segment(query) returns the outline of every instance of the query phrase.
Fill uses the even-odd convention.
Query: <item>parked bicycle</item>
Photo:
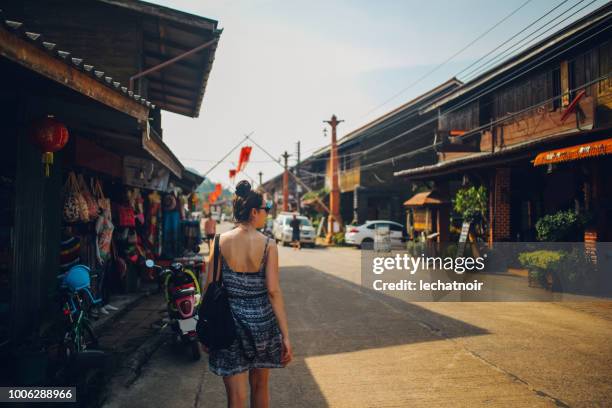
[[[60,357],[67,360],[74,358],[77,354],[98,346],[98,339],[88,317],[88,310],[94,305],[98,304],[101,300],[94,297],[90,289],[90,277],[89,268],[83,265],[76,265],[64,274],[57,277],[61,280],[60,286],[62,303],[62,310],[65,317],[67,325],[65,331],[61,340],[59,349]]]

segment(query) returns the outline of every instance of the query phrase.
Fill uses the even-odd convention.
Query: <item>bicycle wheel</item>
[[[80,339],[78,350],[82,351],[90,349],[94,349],[98,347],[98,339],[91,325],[88,320],[83,320],[80,326],[79,341]]]

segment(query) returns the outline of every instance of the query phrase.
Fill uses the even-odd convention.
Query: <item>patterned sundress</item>
[[[265,243],[264,253],[258,272],[236,272],[226,263],[220,251],[222,274],[222,279],[228,293],[230,306],[236,323],[237,338],[231,346],[225,349],[210,351],[209,356],[209,369],[215,374],[221,376],[230,376],[254,368],[281,368],[282,337],[277,320],[268,297],[266,282],[265,269],[269,237]]]

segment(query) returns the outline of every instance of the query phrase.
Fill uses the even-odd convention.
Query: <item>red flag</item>
[[[239,171],[243,171],[250,158],[250,156],[252,148],[251,146],[245,146],[241,148],[241,150],[239,160],[239,162],[236,170]]]
[[[210,204],[214,203],[217,199],[219,195],[216,191],[212,191],[214,192],[209,193],[208,200]]]
[[[222,192],[222,184],[218,183],[215,186],[215,193],[218,195],[216,196],[220,196]]]
[[[231,169],[229,170],[229,174],[230,180],[232,180],[233,181],[235,177],[237,172],[236,169]]]

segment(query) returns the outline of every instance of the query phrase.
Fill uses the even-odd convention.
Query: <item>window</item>
[[[400,225],[392,223],[390,223],[390,230],[393,231],[398,231],[402,232],[403,231],[403,227]]]

